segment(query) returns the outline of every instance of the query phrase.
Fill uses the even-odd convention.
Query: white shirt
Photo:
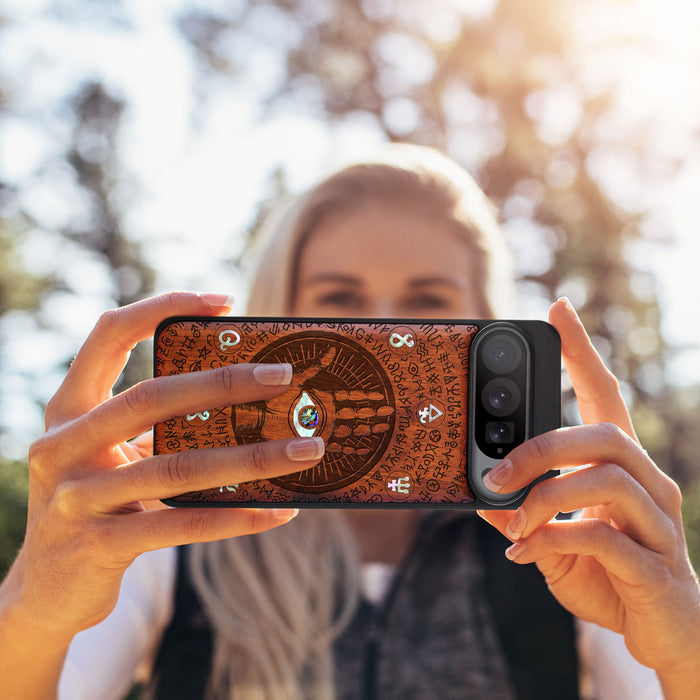
[[[162,635],[172,616],[177,563],[175,548],[144,553],[125,572],[118,601],[113,612],[101,623],[76,635],[69,650],[59,685],[59,700],[118,700],[124,697],[136,681],[146,678],[156,654]],[[593,687],[583,687],[584,696],[604,700],[663,700],[663,695],[655,672],[636,661],[629,653],[622,636],[593,624],[577,620],[577,645],[585,684]],[[385,564],[366,564],[362,572],[364,594],[368,600],[377,603],[384,598],[396,569]]]

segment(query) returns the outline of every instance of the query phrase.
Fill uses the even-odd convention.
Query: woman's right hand
[[[48,635],[69,637],[105,618],[116,604],[123,572],[143,551],[197,541],[206,541],[259,532],[288,521],[297,513],[292,509],[245,509],[177,508],[149,510],[145,502],[225,484],[272,477],[312,467],[323,455],[323,443],[318,437],[282,440],[225,448],[203,449],[159,456],[144,456],[142,449],[126,441],[167,418],[230,404],[267,399],[285,392],[291,376],[290,368],[260,382],[259,365],[241,364],[205,371],[147,380],[113,397],[111,391],[135,344],[151,336],[160,321],[171,315],[216,315],[228,312],[225,296],[175,292],[104,313],[81,349],[62,384],[46,409],[46,433],[33,444],[29,455],[30,485],[27,528],[23,547],[0,591],[0,610],[9,606]]]

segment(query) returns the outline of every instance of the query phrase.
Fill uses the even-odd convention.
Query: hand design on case
[[[338,352],[332,347],[321,357],[319,362],[309,366],[292,380],[291,391],[267,402],[267,411],[272,414],[285,414],[289,424],[298,435],[308,437],[316,435],[323,438],[329,453],[355,454],[365,456],[372,450],[368,447],[353,446],[353,438],[388,432],[391,426],[385,419],[394,413],[394,408],[386,404],[386,397],[380,392],[370,392],[359,390],[337,390],[333,393],[308,385],[318,374],[320,370],[329,367]],[[262,437],[269,439],[266,431],[263,427]],[[359,406],[360,402],[374,404]],[[289,396],[294,396],[290,405]]]
[[[293,476],[299,490],[306,490],[303,486],[328,489],[336,482],[350,482],[360,477],[383,452],[393,429],[395,410],[389,379],[365,349],[350,347],[346,338],[342,345],[313,337],[297,340],[257,357],[255,361],[287,361],[293,363],[294,373],[289,391],[268,401],[231,407],[237,441],[244,442],[302,436],[321,436],[326,443],[326,454],[318,467]]]

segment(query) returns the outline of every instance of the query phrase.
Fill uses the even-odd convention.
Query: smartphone
[[[161,376],[202,370],[234,363],[290,362],[294,375],[288,391],[272,399],[211,409],[167,420],[154,427],[154,452],[160,454],[299,436],[322,436],[327,453],[314,468],[272,479],[225,485],[166,499],[171,506],[257,506],[339,507],[516,508],[530,487],[508,494],[497,494],[484,487],[483,476],[515,446],[533,436],[560,427],[561,360],[559,335],[551,325],[543,321],[335,319],[220,317],[173,317],[162,322],[156,331],[154,347],[154,375]]]

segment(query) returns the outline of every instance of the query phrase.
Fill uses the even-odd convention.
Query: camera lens
[[[514,424],[511,422],[488,422],[486,425],[486,438],[487,442],[492,443],[503,444],[512,443],[514,439]]]
[[[481,399],[483,407],[491,414],[500,417],[506,416],[516,411],[520,404],[521,400],[521,393],[516,383],[509,379],[504,377],[497,377],[486,383],[481,393]]]
[[[497,410],[502,410],[510,405],[512,397],[510,392],[505,387],[498,387],[489,394],[489,402],[492,407]]]
[[[498,333],[486,341],[482,354],[483,360],[488,369],[496,373],[502,374],[510,372],[516,368],[520,362],[522,357],[522,350],[520,344],[514,337],[502,333]]]

